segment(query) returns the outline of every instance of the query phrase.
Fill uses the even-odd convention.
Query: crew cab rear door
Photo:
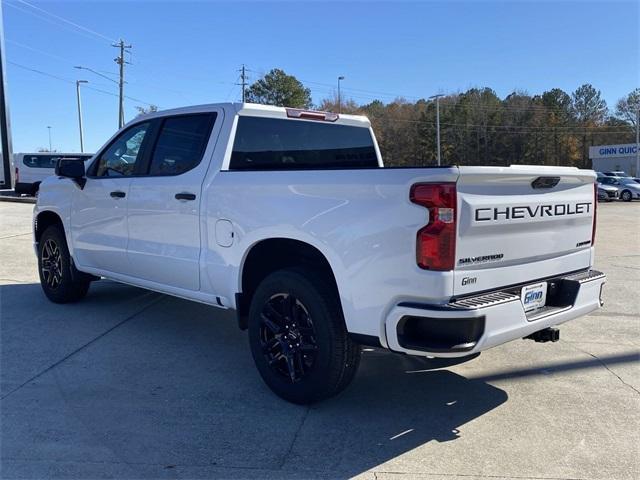
[[[128,226],[129,236],[127,252],[133,276],[137,278],[158,283],[164,286],[193,291],[200,290],[200,270],[199,266],[201,242],[200,211],[202,186],[213,150],[217,134],[213,134],[221,120],[221,111],[209,111],[201,113],[193,113],[157,118],[152,150],[146,159],[147,164],[142,175],[132,179],[128,200]]]
[[[458,213],[458,230],[456,242],[456,261],[454,273],[454,294],[460,295],[528,282],[543,278],[588,268],[591,263],[591,249],[595,208],[594,185],[595,175],[592,171],[565,167],[512,166],[508,167],[460,167],[460,176],[457,183]]]

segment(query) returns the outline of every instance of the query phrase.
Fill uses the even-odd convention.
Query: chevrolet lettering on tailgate
[[[490,207],[476,208],[474,218],[476,222],[480,222],[525,219],[580,215],[589,215],[591,211],[591,202],[579,202],[577,203],[567,203],[551,205],[523,206]]]

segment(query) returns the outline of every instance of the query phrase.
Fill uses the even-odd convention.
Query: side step
[[[560,338],[559,329],[555,328],[549,327],[524,337],[524,339],[529,339],[539,343],[553,342],[557,342]]]

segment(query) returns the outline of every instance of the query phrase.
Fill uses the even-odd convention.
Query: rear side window
[[[178,175],[190,170],[199,164],[203,156],[216,115],[212,114],[196,114],[168,118],[163,121],[153,153],[150,164],[149,175],[159,176],[170,175]]]
[[[379,166],[371,134],[368,128],[307,121],[241,116],[238,120],[237,129],[230,164],[230,170],[286,170],[336,168],[375,168]]]

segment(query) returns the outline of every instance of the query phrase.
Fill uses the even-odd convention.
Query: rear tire
[[[51,225],[43,232],[38,245],[38,267],[41,286],[48,299],[55,303],[68,303],[78,301],[86,295],[90,285],[90,276],[78,271],[74,266],[67,245],[63,229],[57,225]]]
[[[248,319],[250,347],[258,371],[269,388],[281,398],[296,404],[309,404],[334,396],[345,388],[353,380],[360,361],[361,349],[348,335],[338,297],[335,288],[306,269],[287,269],[272,273],[261,282],[252,298]]]
[[[630,191],[628,190],[626,190],[621,193],[621,199],[626,202],[630,202],[632,199],[632,195]]]

